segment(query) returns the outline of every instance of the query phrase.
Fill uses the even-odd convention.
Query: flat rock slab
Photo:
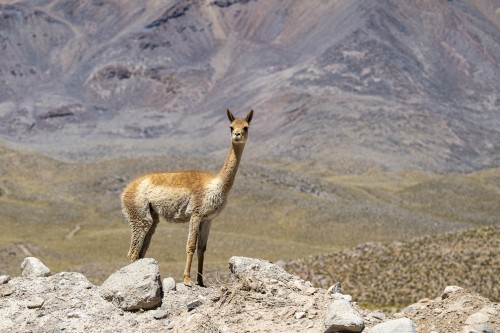
[[[123,310],[132,311],[142,309],[151,309],[156,308],[161,304],[162,296],[162,291],[159,268],[156,260],[149,258],[144,258],[124,267],[113,274],[105,281],[99,289],[100,295],[105,299],[111,302],[117,307]]]

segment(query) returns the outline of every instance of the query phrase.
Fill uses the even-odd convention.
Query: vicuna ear
[[[229,109],[228,107],[227,111],[227,115],[229,119],[229,121],[232,123],[233,122],[235,118],[234,116]]]
[[[251,110],[246,117],[246,120],[249,125],[251,121],[253,116],[253,110]]]

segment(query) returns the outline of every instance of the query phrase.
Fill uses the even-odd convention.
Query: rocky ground
[[[65,272],[50,275],[50,270],[37,259],[32,257],[24,260],[21,266],[22,276],[12,278],[4,275],[0,277],[0,331],[5,332],[224,332],[424,332],[500,332],[499,305],[471,291],[454,286],[447,287],[440,297],[433,299],[424,299],[391,316],[381,311],[361,309],[355,301],[356,295],[342,295],[339,283],[327,289],[315,288],[312,284],[288,273],[280,267],[264,260],[236,257],[232,257],[228,263],[232,279],[230,283],[211,282],[208,288],[194,286],[189,288],[171,278],[161,279],[157,262],[153,259],[142,259],[121,269],[112,275],[100,286],[93,285],[81,273]]]

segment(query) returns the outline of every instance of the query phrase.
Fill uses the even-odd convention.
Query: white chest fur
[[[227,197],[221,186],[220,180],[214,179],[207,186],[202,206],[202,211],[204,216],[208,217],[210,219],[214,218],[221,212],[224,207],[226,203],[226,199]]]

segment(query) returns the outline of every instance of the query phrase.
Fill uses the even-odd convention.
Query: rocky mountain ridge
[[[220,285],[214,284],[207,288],[195,286],[188,288],[170,278],[162,279],[155,259],[142,259],[119,270],[100,286],[92,285],[82,274],[66,272],[50,275],[50,271],[37,258],[26,258],[22,265],[22,277],[0,276],[1,317],[0,328],[3,332],[65,332],[127,332],[131,330],[138,332],[232,332],[236,331],[257,332],[369,332],[373,333],[420,332],[494,332],[500,329],[499,313],[500,305],[476,294],[456,286],[447,287],[441,295],[433,300],[425,298],[390,317],[379,310],[362,310],[352,299],[356,297],[340,293],[340,285],[336,284],[327,290],[313,287],[311,283],[289,274],[279,267],[263,260],[240,257],[232,257],[229,262],[229,269],[232,275],[232,283]]]
[[[295,160],[314,159],[318,169],[338,168],[341,160],[354,165],[373,164],[392,169],[416,168],[437,171],[469,171],[500,165],[500,121],[498,112],[500,81],[499,6],[494,0],[442,1],[375,1],[347,0],[298,2],[294,1],[199,1],[187,0],[165,3],[150,1],[65,2],[58,0],[42,1],[14,1],[1,5],[0,59],[0,139],[34,148],[41,152],[72,160],[156,153],[199,155],[218,153],[227,135],[218,127],[227,106],[241,112],[254,107],[256,114],[250,142],[255,143],[249,153],[255,159],[286,156]],[[205,144],[200,148],[200,136]]]

